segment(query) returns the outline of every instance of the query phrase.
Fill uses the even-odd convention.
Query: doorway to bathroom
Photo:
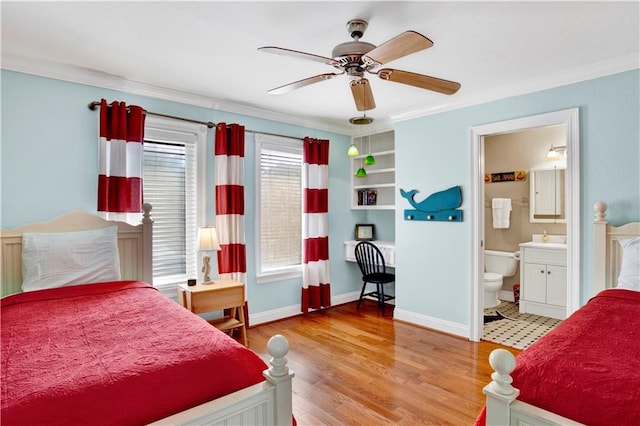
[[[517,252],[520,244],[537,235],[563,232],[566,237],[566,316],[579,307],[579,187],[579,160],[578,109],[572,109],[479,126],[471,129],[472,171],[472,237],[472,267],[470,340],[477,341],[482,340],[485,320],[484,297],[484,253],[486,249]],[[556,220],[540,223],[530,220],[530,179],[515,178],[518,172],[524,172],[528,178],[529,171],[540,167],[540,161],[548,168],[545,157],[552,145],[559,145],[566,154],[566,167],[562,200],[565,218],[561,224]],[[509,199],[511,206],[508,227],[494,230],[492,221],[491,198]],[[514,276],[505,278],[499,297],[514,305],[513,285],[519,283],[520,275],[517,271]],[[519,312],[516,305],[509,307],[498,307],[499,315],[516,317]],[[487,180],[495,183],[486,184]]]

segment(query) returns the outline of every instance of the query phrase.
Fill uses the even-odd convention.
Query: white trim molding
[[[538,78],[499,88],[458,97],[450,102],[445,102],[435,107],[420,109],[415,109],[391,116],[391,120],[395,123],[463,108],[536,92],[624,72],[640,68],[640,52],[625,56],[582,67],[555,73]]]
[[[446,333],[466,338],[469,336],[469,327],[465,325],[443,320],[438,318],[432,317],[397,308],[394,311],[394,320],[397,320]]]
[[[469,339],[477,342],[482,338],[483,324],[483,311],[482,306],[484,261],[484,137],[489,135],[511,133],[541,127],[556,125],[566,125],[565,145],[567,150],[567,171],[565,184],[567,228],[567,317],[580,307],[580,225],[581,221],[580,210],[580,161],[579,108],[573,108],[553,112],[472,127],[470,131],[472,202],[471,210],[472,214],[471,225],[472,242],[470,256],[471,260],[470,317]]]
[[[233,113],[305,127],[348,135],[352,132],[349,124],[340,125],[336,123],[267,110],[235,102],[200,95],[188,92],[172,89],[131,80],[124,77],[59,63],[35,60],[9,54],[3,54],[1,68],[7,70],[97,87],[127,92],[128,93],[222,111]]]

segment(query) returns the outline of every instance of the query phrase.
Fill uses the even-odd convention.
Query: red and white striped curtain
[[[128,106],[123,102],[114,101],[109,106],[104,98],[100,105],[99,157],[98,196],[97,205],[98,215],[107,220],[126,222],[133,225],[139,224],[142,218],[142,211],[143,195],[142,188],[143,148],[145,117],[145,111],[139,106]]]
[[[329,276],[328,208],[328,181],[329,141],[305,137],[303,151],[303,280],[301,309],[303,313],[307,313],[309,308],[318,309],[331,306],[331,296]]]
[[[217,125],[215,137],[215,185],[216,207],[216,227],[221,249],[218,253],[218,271],[221,279],[233,279],[245,283],[246,269],[244,182],[244,143],[245,129],[242,125],[221,123]]]

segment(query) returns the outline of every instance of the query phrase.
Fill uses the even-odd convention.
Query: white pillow
[[[640,291],[640,237],[636,237],[631,239],[619,240],[619,242],[623,250],[621,268],[618,278],[617,287],[620,288]]]
[[[22,241],[22,268],[23,280],[22,287],[23,291],[60,287],[70,285],[120,280],[120,271],[117,241],[117,227],[114,226],[95,230],[63,233],[24,233]]]

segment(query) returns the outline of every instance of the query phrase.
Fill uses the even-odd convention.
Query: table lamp
[[[203,227],[198,229],[197,237],[198,251],[200,252],[204,252],[202,269],[203,275],[203,283],[208,283],[211,281],[209,276],[210,268],[210,257],[207,252],[222,250],[219,244],[215,227]]]

